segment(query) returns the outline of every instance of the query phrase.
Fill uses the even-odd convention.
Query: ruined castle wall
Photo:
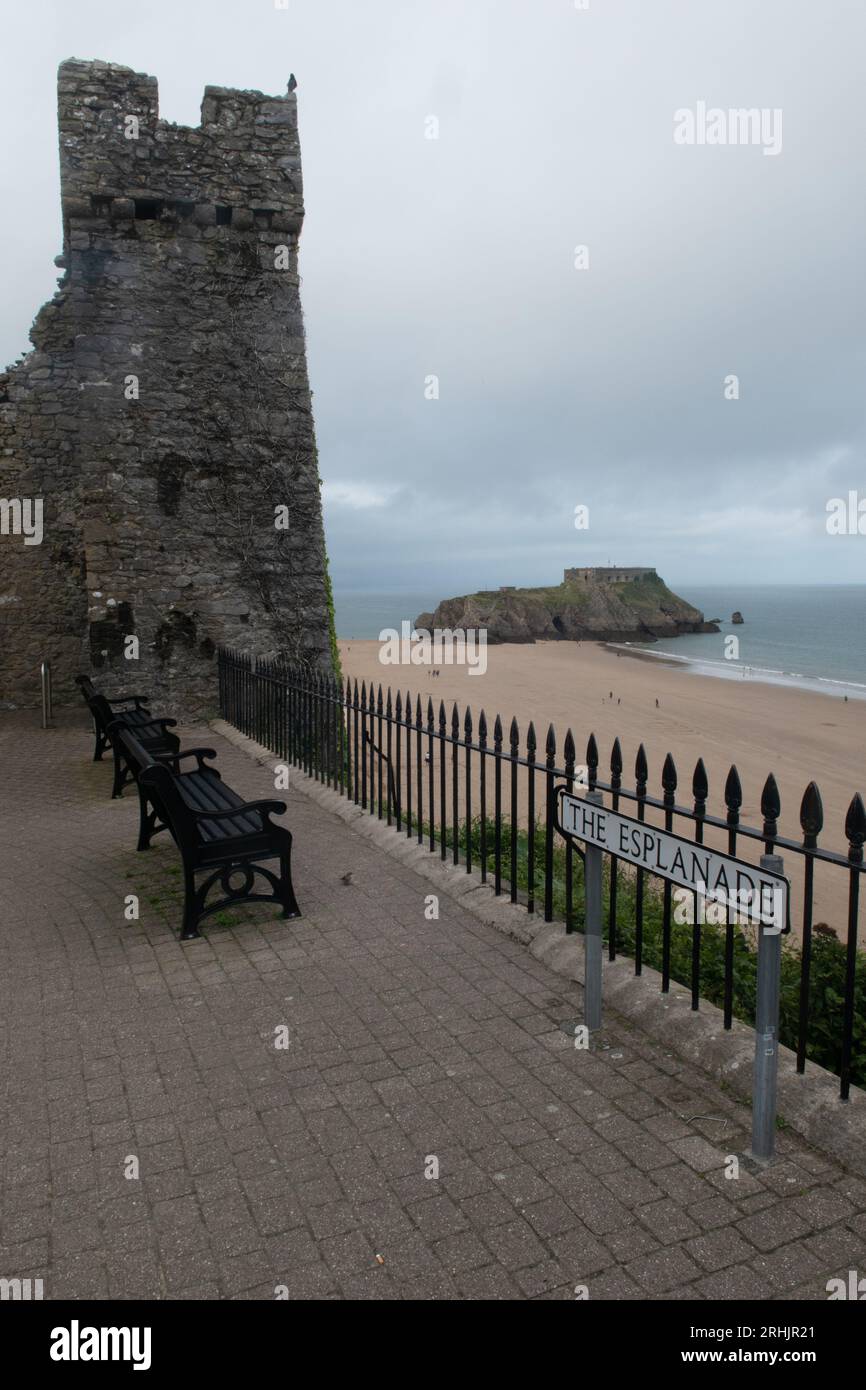
[[[65,275],[54,301],[40,312],[31,335],[35,352],[0,379],[0,495],[44,498],[44,540],[39,546],[0,536],[0,701],[28,704],[37,698],[39,661],[51,658],[58,694],[72,697],[72,675],[90,669],[107,689],[145,688],[160,707],[192,714],[213,709],[216,697],[215,647],[221,643],[326,667],[329,659],[324,540],[297,262],[303,208],[296,99],[206,87],[200,128],[177,127],[158,120],[156,79],[106,64],[71,61],[58,72]],[[138,637],[139,660],[126,659],[130,636]]]

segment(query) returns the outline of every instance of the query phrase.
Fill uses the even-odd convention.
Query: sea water
[[[672,589],[704,612],[705,619],[721,619],[719,634],[690,634],[646,644],[635,644],[654,654],[682,661],[693,671],[729,679],[752,680],[789,685],[857,698],[866,698],[866,585],[764,586],[743,585],[734,581],[723,586],[669,585]],[[738,648],[735,656],[726,658],[726,638],[736,636]],[[745,620],[742,625],[731,624],[731,616],[738,609]]]

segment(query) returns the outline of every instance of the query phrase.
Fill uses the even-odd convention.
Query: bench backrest
[[[96,723],[102,733],[107,733],[110,725],[113,721],[122,720],[122,715],[115,714],[106,698],[91,687],[92,695],[85,695],[85,699]],[[81,690],[84,694],[84,686]]]
[[[185,803],[177,788],[177,778],[168,766],[153,759],[142,749],[148,761],[139,774],[139,783],[180,845],[196,843],[199,839],[195,815]],[[129,739],[127,731],[120,731],[118,736],[126,746]]]
[[[81,690],[82,696],[90,711],[100,731],[106,733],[112,720],[123,720],[133,711],[129,709],[114,710],[110,701],[93,684],[89,676],[77,675],[74,680]],[[136,713],[145,713],[145,705],[139,702],[136,706]],[[125,700],[118,698],[117,703],[130,705],[132,701],[130,697]]]
[[[113,744],[122,730],[134,729],[137,744],[143,744],[145,738],[158,752],[169,751],[177,752],[180,747],[180,741],[177,735],[162,726],[159,721],[146,724],[138,722],[129,724],[129,711],[113,711],[104,696],[97,695],[88,703],[98,727]]]
[[[97,692],[92,682],[88,676],[84,675],[79,675],[75,677],[75,682],[80,688],[84,701],[89,705],[93,698],[96,696]]]
[[[122,720],[115,718],[109,726],[108,731],[112,740],[117,742],[125,760],[137,783],[141,773],[156,762],[153,755],[146,749],[135,735],[132,730],[126,727]]]
[[[136,781],[157,810],[161,818],[170,828],[178,843],[190,842],[196,838],[195,818],[177,791],[175,775],[169,767],[157,759],[144,747],[131,729],[124,727],[122,723],[115,722],[111,731]]]

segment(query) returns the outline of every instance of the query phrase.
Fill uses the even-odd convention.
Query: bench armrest
[[[113,710],[119,706],[134,703],[137,710],[148,704],[149,696],[142,694],[130,694],[113,698],[108,701]]]
[[[163,729],[177,726],[177,720],[170,718],[155,718],[145,723],[132,725],[126,723],[122,713],[108,724],[106,731],[110,734],[121,730],[133,734],[136,738],[140,738],[142,731]]]
[[[252,812],[257,812],[261,814],[265,823],[267,823],[269,814],[284,814],[287,809],[285,802],[274,800],[257,800],[223,810],[194,812],[196,820],[214,820],[227,819]]]
[[[182,759],[196,756],[198,763],[198,770],[208,770],[218,776],[215,768],[207,768],[204,764],[204,759],[213,759],[217,757],[216,749],[200,747],[179,750],[178,752],[162,753],[156,755],[159,761],[170,763],[175,773],[179,773],[179,764]]]

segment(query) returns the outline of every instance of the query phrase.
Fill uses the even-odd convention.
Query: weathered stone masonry
[[[91,669],[107,689],[144,689],[161,708],[194,715],[213,708],[216,698],[215,647],[220,643],[327,667],[330,662],[325,549],[297,262],[303,208],[296,98],[207,87],[200,128],[190,129],[159,121],[157,80],[116,65],[71,60],[59,67],[59,117],[65,273],[56,296],[39,313],[30,335],[35,351],[0,377],[0,497],[44,498],[43,544],[25,545],[21,536],[0,535],[0,703],[29,704],[37,701],[39,662],[47,656],[53,663],[56,697],[75,699],[72,676]],[[139,638],[140,660],[125,659],[125,637]],[[288,506],[288,530],[274,527],[277,506]]]

